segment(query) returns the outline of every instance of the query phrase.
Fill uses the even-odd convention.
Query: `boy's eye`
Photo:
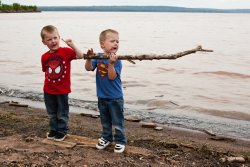
[[[113,42],[119,43],[119,41],[117,40],[113,40],[110,42],[115,43]]]

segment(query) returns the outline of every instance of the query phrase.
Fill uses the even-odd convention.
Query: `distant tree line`
[[[37,6],[31,6],[21,5],[18,3],[13,3],[12,5],[4,4],[1,3],[1,0],[0,1],[0,12],[8,13],[15,12],[38,12],[38,10]]]

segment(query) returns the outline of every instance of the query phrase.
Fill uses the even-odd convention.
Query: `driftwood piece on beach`
[[[4,102],[0,102],[0,104],[5,104],[10,102],[8,101],[2,101]]]
[[[141,126],[145,128],[155,128],[157,125],[155,123],[149,122],[140,122]]]
[[[59,142],[54,140],[44,139],[43,138],[42,143],[47,144],[54,145],[67,148],[80,147],[85,147],[96,148],[96,146],[95,146],[98,141],[98,139],[89,138],[87,137],[74,135],[68,134],[65,139],[64,141],[59,141]],[[152,154],[152,151],[148,150],[148,149],[132,146],[127,145],[126,148],[125,152],[131,154],[136,154],[141,155],[148,156]]]
[[[72,142],[64,141],[56,142],[58,141],[47,139],[47,138],[43,140],[42,139],[42,143],[47,144],[56,145],[62,147],[68,148],[72,148],[76,146],[77,144]]]
[[[220,141],[235,142],[236,140],[236,139],[222,136],[213,136],[208,139]]]
[[[94,118],[99,118],[99,115],[90,114],[86,113],[80,113],[81,116],[89,117]]]
[[[203,129],[205,130],[202,130],[203,132],[211,136],[216,136],[216,134],[211,131],[207,130]]]
[[[204,129],[203,131],[202,129],[203,132],[211,136],[209,139],[213,140],[222,141],[235,142],[236,140],[236,139],[228,137],[223,136],[219,136],[212,132]]]
[[[200,45],[196,47],[196,48],[188,50],[181,52],[179,52],[175,54],[168,54],[158,55],[154,54],[146,55],[147,54],[139,55],[119,55],[118,58],[120,60],[127,60],[134,63],[132,60],[150,60],[157,59],[155,60],[166,59],[176,59],[184,56],[190,54],[195,53],[199,51],[200,52],[213,52],[213,50],[203,49]],[[84,59],[108,59],[108,56],[106,55],[98,55],[94,53],[90,52],[86,53],[88,54],[84,54]]]
[[[163,130],[163,127],[159,126],[156,126],[154,129],[154,130],[161,131]]]
[[[19,104],[19,102],[13,101],[2,101],[4,102],[0,102],[0,104],[9,104],[9,106],[23,107],[28,107],[28,105],[26,104]]]
[[[220,161],[224,163],[225,162],[245,162],[245,158],[243,157],[224,157],[226,158],[221,158]]]
[[[125,116],[125,120],[127,121],[134,122],[140,122],[141,120],[141,119],[135,116]]]
[[[17,102],[15,102],[11,101],[10,103],[9,101],[9,106],[23,107],[28,107],[28,105],[26,104],[20,104]]]

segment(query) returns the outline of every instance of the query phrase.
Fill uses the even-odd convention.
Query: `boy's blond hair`
[[[57,32],[58,32],[57,28],[55,26],[51,25],[46,25],[48,26],[44,26],[41,31],[41,35],[40,33],[42,39],[46,38],[45,37],[45,32],[50,33],[52,33],[56,31]]]
[[[115,30],[111,29],[107,29],[105,30],[100,33],[99,39],[100,45],[101,43],[101,42],[105,41],[107,37],[108,32],[109,33],[111,33],[120,34]]]

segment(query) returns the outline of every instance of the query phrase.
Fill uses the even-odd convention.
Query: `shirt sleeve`
[[[42,71],[45,72],[46,70],[44,56],[46,55],[42,55],[41,58]]]
[[[120,75],[121,74],[122,66],[121,60],[117,60],[117,62],[115,64],[115,69],[117,74]]]
[[[92,71],[94,71],[96,69],[97,65],[97,59],[93,59],[92,62],[92,67],[93,67]]]
[[[76,59],[76,54],[74,50],[70,48],[65,48],[66,50],[66,54],[68,57],[70,61],[74,59]]]

